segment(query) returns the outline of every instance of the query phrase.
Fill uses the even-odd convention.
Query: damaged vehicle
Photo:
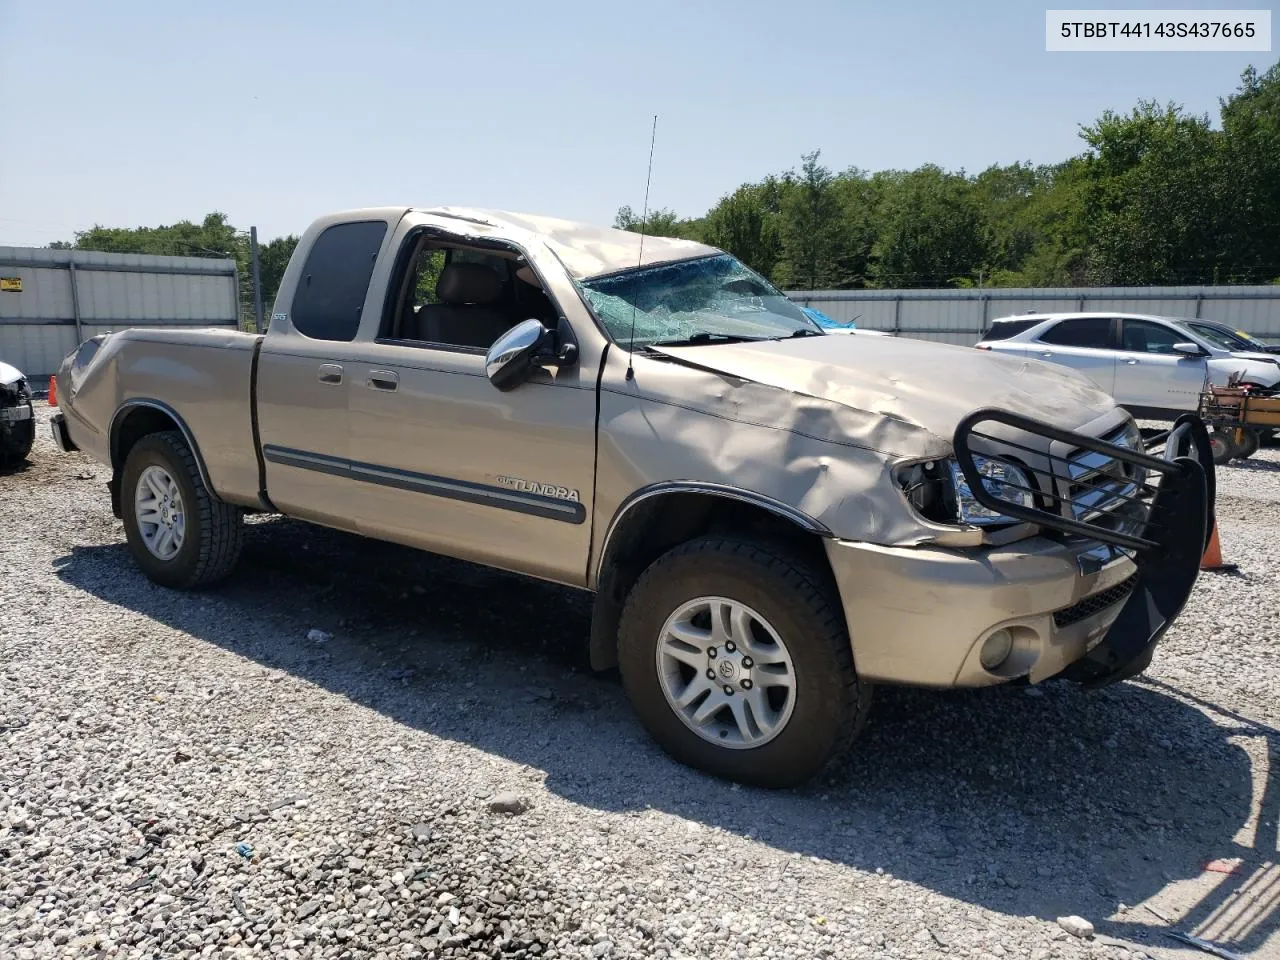
[[[596,596],[588,644],[594,668],[617,667],[639,720],[671,756],[717,775],[768,787],[801,783],[838,757],[865,720],[874,684],[969,687],[1065,678],[1100,686],[1140,673],[1191,591],[1212,522],[1214,468],[1202,422],[1183,416],[1158,450],[1145,448],[1132,417],[1085,377],[1046,362],[894,337],[831,336],[773,286],[729,254],[705,245],[530,216],[453,207],[366,209],[322,218],[307,228],[286,270],[265,336],[222,330],[129,330],[88,340],[60,366],[53,432],[62,450],[80,449],[111,466],[110,497],[137,565],[156,583],[187,590],[219,581],[236,565],[245,511],[277,513],[590,591]]]
[[[28,382],[20,370],[0,360],[0,469],[10,469],[21,464],[29,455],[34,439],[34,416],[31,390]]]

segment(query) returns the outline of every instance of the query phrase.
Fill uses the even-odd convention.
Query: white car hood
[[[0,360],[0,383],[7,384],[14,383],[23,378],[23,374],[15,367]]]
[[[916,425],[949,442],[960,419],[979,407],[996,407],[1033,417],[1065,429],[1077,429],[1115,411],[1114,400],[1081,374],[1056,364],[963,347],[895,337],[821,336],[778,341],[651,348],[658,352],[699,368],[826,400],[847,407]]]

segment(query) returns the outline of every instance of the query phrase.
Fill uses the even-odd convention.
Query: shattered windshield
[[[820,327],[770,283],[730,255],[725,254],[646,267],[580,283],[585,296],[615,342],[634,347],[769,339],[822,334]]]

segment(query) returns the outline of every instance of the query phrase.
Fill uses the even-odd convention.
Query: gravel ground
[[[1204,957],[1165,935],[1167,928],[1202,935],[1246,957],[1280,957],[1280,765],[1273,759],[1280,744],[1280,449],[1221,471],[1221,543],[1239,573],[1206,575],[1146,677],[1088,695],[1067,684],[958,693],[882,690],[856,754],[828,778],[799,791],[763,792],[713,780],[668,761],[634,722],[617,683],[585,666],[586,596],[280,519],[253,522],[241,567],[224,587],[185,595],[151,585],[131,565],[105,495],[103,467],[53,450],[44,407],[32,463],[0,483],[0,957],[312,956],[1077,958]],[[1092,922],[1097,934],[1082,940],[1056,921],[1073,914]]]

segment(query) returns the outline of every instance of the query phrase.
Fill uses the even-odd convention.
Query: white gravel
[[[1248,958],[1280,957],[1280,759],[1280,450],[1221,471],[1221,544],[1240,573],[1206,575],[1145,678],[1087,695],[1068,684],[960,693],[879,690],[868,731],[843,769],[803,790],[779,793],[732,787],[669,762],[635,723],[617,684],[585,669],[589,606],[583,595],[275,518],[254,523],[238,574],[208,594],[179,594],[151,585],[131,566],[96,463],[52,449],[44,410],[31,466],[0,479],[0,957],[617,957],[1162,958],[1204,956],[1161,933],[1169,927],[1210,939]],[[1073,916],[1093,925],[1095,936],[1079,938],[1058,923]]]

